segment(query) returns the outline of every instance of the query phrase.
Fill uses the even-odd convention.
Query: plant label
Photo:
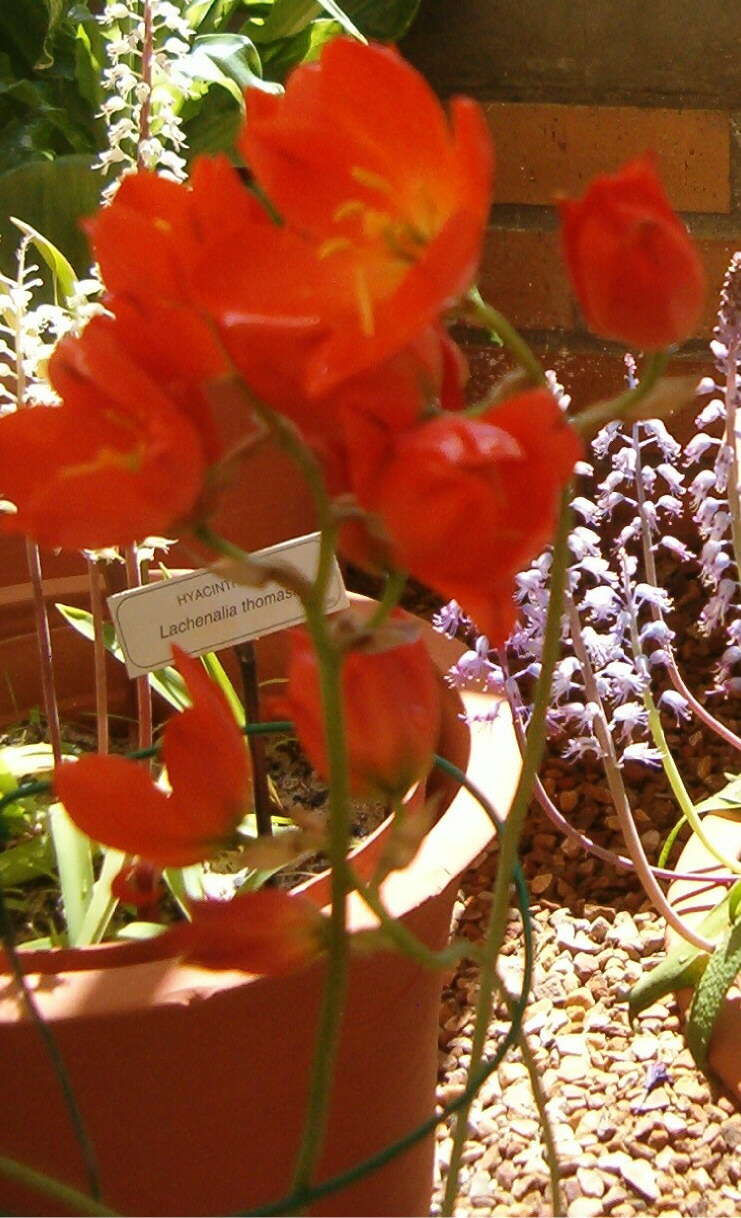
[[[301,623],[305,618],[299,596],[272,579],[256,583],[258,565],[282,566],[311,580],[315,577],[319,559],[320,539],[318,532],[290,540],[248,555],[244,564],[236,560],[219,560],[212,569],[195,570],[111,596],[107,601],[128,674],[135,678],[171,664],[173,642],[193,656],[222,649]],[[340,570],[334,558],[324,610],[329,614],[345,607],[348,602]]]

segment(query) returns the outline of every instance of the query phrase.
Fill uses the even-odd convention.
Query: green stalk
[[[552,678],[560,647],[562,604],[569,555],[568,542],[571,520],[570,506],[572,489],[570,484],[562,494],[560,512],[553,547],[550,594],[541,661],[541,670],[536,686],[533,710],[527,733],[527,742],[519,781],[501,836],[497,871],[484,947],[484,963],[482,967],[471,1050],[469,1077],[474,1075],[482,1061],[491,1014],[496,965],[506,929],[510,890],[522,828],[544,751],[546,736],[546,713],[550,702]],[[455,1207],[462,1156],[468,1131],[468,1120],[473,1097],[457,1116],[442,1212],[452,1216]]]
[[[528,375],[533,384],[540,386],[547,384],[542,365],[528,344],[503,314],[482,300],[478,292],[474,291],[468,296],[464,307],[459,314],[460,320],[477,327],[495,331],[502,343],[510,352]]]
[[[68,1210],[76,1214],[116,1218],[118,1212],[92,1199],[79,1191],[56,1180],[20,1162],[4,1156],[0,1156],[0,1175],[19,1183],[57,1200]]]
[[[669,358],[668,351],[659,351],[651,355],[637,385],[614,398],[599,402],[573,416],[571,422],[584,437],[591,437],[606,423],[630,416],[631,410],[645,398],[664,372]]]
[[[78,829],[60,803],[52,803],[48,810],[48,825],[55,853],[69,942],[71,946],[79,946],[80,934],[94,884],[89,838]]]
[[[545,1096],[541,1083],[540,1070],[531,1051],[526,1035],[521,1030],[517,1042],[523,1062],[526,1067],[534,1101],[538,1112],[541,1127],[543,1146],[549,1171],[552,1213],[555,1217],[566,1212],[561,1196],[558,1157],[552,1127],[547,1109]]]
[[[376,609],[369,619],[367,625],[367,630],[373,630],[382,625],[393,610],[398,604],[407,582],[407,573],[401,570],[393,569],[388,572],[383,592]]]
[[[307,622],[317,654],[327,745],[329,777],[329,836],[328,853],[331,869],[331,905],[327,973],[318,1025],[309,1089],[309,1098],[302,1137],[294,1169],[293,1189],[297,1194],[310,1186],[324,1143],[334,1069],[339,1042],[348,971],[347,901],[348,894],[347,857],[350,843],[349,782],[341,688],[342,655],[332,643],[322,610],[315,605],[307,606]]]
[[[737,875],[741,875],[741,863],[725,856],[713,843],[706,833],[668,745],[659,713],[650,691],[646,690],[643,696],[644,704],[648,713],[648,726],[655,745],[661,753],[663,766],[675,798],[684,817],[701,843],[708,852],[729,871]]]

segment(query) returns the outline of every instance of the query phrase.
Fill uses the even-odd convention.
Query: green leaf
[[[708,964],[709,954],[691,944],[682,941],[675,945],[664,960],[636,983],[629,997],[629,1014],[631,1021],[642,1011],[668,994],[696,984]],[[729,923],[729,912],[731,896],[741,887],[740,881],[703,920],[698,929],[703,937],[713,940],[725,932]]]
[[[697,804],[695,810],[700,813],[713,812],[726,812],[741,808],[741,775],[735,775],[722,789]]]
[[[741,924],[737,924],[727,931],[711,956],[703,973],[697,984],[689,1013],[686,1031],[688,1045],[697,1064],[702,1069],[706,1064],[708,1049],[717,1017],[730,987],[741,970]]]
[[[10,220],[25,236],[29,237],[51,271],[55,286],[55,295],[60,294],[66,301],[75,295],[77,279],[74,269],[68,260],[55,245],[30,225],[11,215]]]
[[[48,834],[34,836],[11,847],[0,853],[0,884],[3,888],[16,887],[44,876],[54,876],[54,861]]]
[[[177,710],[182,710],[189,705],[183,680],[174,668],[168,667],[149,673],[149,682],[153,690],[158,693]],[[55,607],[72,628],[90,641],[94,640],[94,624],[92,616],[88,611],[78,607],[56,603]],[[113,625],[107,621],[103,626],[103,637],[106,650],[120,662],[124,662],[123,653],[116,639]]]
[[[299,33],[317,16],[321,14],[321,6],[314,0],[275,0],[269,15],[261,25],[250,24],[250,30],[256,42],[269,42],[282,38],[289,38]]]
[[[27,73],[34,69],[39,61],[44,59],[44,49],[51,22],[50,6],[43,0],[4,0],[0,6],[0,44],[12,59],[17,71]]]
[[[178,71],[192,80],[218,84],[227,90],[239,105],[243,106],[243,91],[249,86],[273,93],[282,91],[274,82],[267,82],[262,79],[262,68],[259,54],[252,40],[244,34],[202,34],[195,39],[191,52],[178,62]]]
[[[53,245],[81,277],[87,275],[92,262],[87,240],[80,226],[81,219],[92,214],[99,204],[100,177],[92,168],[92,158],[73,155],[60,157],[53,161],[35,161],[0,175],[0,270],[9,275],[14,273],[17,232],[9,216],[18,217]]]
[[[343,0],[343,9],[368,39],[385,43],[396,42],[404,36],[411,26],[419,10],[420,0]]]

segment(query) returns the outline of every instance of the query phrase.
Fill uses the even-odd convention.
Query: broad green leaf
[[[318,18],[310,23],[303,31],[291,38],[279,40],[263,46],[263,71],[272,79],[282,81],[295,66],[301,63],[313,61],[320,57],[323,47],[332,39],[343,32],[337,21],[323,18]]]
[[[723,812],[735,809],[741,808],[741,774],[732,777],[725,787],[707,798],[696,805],[696,811],[701,813],[710,812]]]
[[[0,884],[3,888],[16,887],[41,877],[54,875],[54,859],[48,835],[44,834],[32,837],[6,849],[0,855]]]
[[[277,39],[292,37],[299,33],[317,16],[321,14],[321,6],[314,0],[275,0],[267,18],[260,24],[250,23],[249,29],[256,42],[270,42]]]
[[[192,28],[197,30],[201,33],[212,33],[222,31],[231,17],[240,6],[240,0],[195,0],[186,6],[185,17]]]
[[[68,260],[55,245],[30,225],[21,219],[11,216],[11,220],[22,233],[29,238],[52,272],[56,296],[57,292],[66,300],[74,296],[77,283],[77,278],[74,269]]]
[[[396,42],[404,36],[411,26],[419,10],[420,0],[342,0],[342,6],[345,12],[368,39],[386,43]]]
[[[664,960],[636,983],[629,996],[629,1016],[632,1021],[642,1011],[668,994],[696,984],[706,967],[709,959],[708,954],[689,943],[683,941],[675,945]],[[727,930],[729,923],[729,910],[731,897],[741,886],[740,881],[703,920],[698,929],[705,938],[716,940]]]
[[[11,276],[14,272],[15,251],[17,246],[17,231],[9,216],[16,216],[38,232],[68,260],[78,275],[84,276],[89,273],[91,257],[87,241],[80,227],[81,219],[92,214],[99,204],[100,177],[92,168],[92,158],[74,155],[60,157],[53,161],[35,161],[0,175],[0,270]]]
[[[90,898],[94,882],[92,863],[92,852],[90,839],[77,828],[61,803],[55,802],[50,805],[48,812],[49,831],[54,850],[69,941],[72,946],[77,945],[79,933]]]
[[[3,0],[0,4],[0,44],[13,61],[15,69],[19,72],[30,73],[44,58],[44,47],[51,26],[52,16],[49,5],[45,0]]]
[[[245,34],[202,34],[195,39],[191,53],[178,62],[178,71],[192,80],[218,84],[227,90],[239,105],[243,105],[243,92],[248,86],[258,88],[268,92],[281,92],[276,83],[263,81],[260,56],[252,40]]]
[[[688,1045],[699,1068],[705,1067],[708,1049],[716,1019],[730,987],[741,970],[741,924],[736,924],[727,931],[711,956],[701,977],[697,983],[687,1022],[686,1033]]]
[[[326,12],[328,16],[336,21],[348,35],[355,38],[360,41],[365,43],[367,40],[350,18],[345,10],[334,0],[318,0],[318,5]]]

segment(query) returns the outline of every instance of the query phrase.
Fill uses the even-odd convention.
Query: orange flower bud
[[[514,576],[547,544],[553,530],[560,494],[582,452],[581,440],[567,422],[550,392],[534,389],[497,404],[478,417],[447,413],[397,435],[388,463],[365,506],[379,513],[392,543],[397,565],[449,598],[456,598],[494,645],[503,642],[515,621]]]
[[[582,199],[560,202],[564,251],[570,278],[588,325],[595,333],[643,350],[655,351],[686,339],[696,328],[705,293],[705,277],[699,256],[683,224],[671,208],[656,172],[652,155],[646,154],[612,175],[599,176],[591,184]]]
[[[357,794],[377,789],[399,796],[429,770],[439,731],[440,715],[440,692],[437,672],[412,620],[399,609],[379,630],[369,631],[363,628],[372,608],[350,609],[335,620],[334,630],[349,640],[342,667],[342,692],[351,786]],[[317,659],[307,630],[299,628],[292,632],[292,651],[288,672],[288,702],[302,747],[318,772],[327,777],[328,766]]]

